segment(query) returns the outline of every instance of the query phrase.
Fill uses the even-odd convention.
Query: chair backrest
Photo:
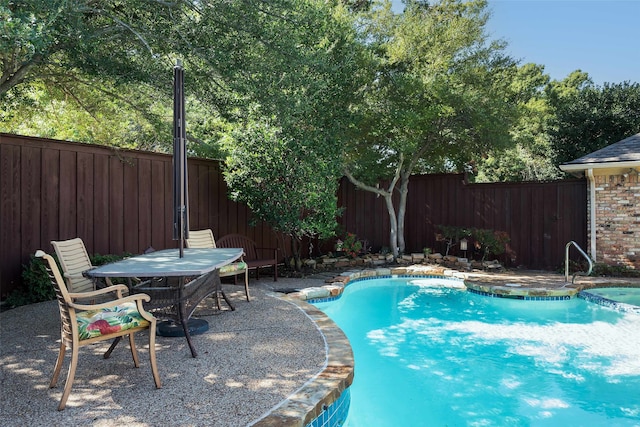
[[[65,275],[66,281],[70,292],[86,292],[95,290],[95,286],[94,281],[81,275],[83,272],[93,267],[90,259],[82,239],[78,238],[62,241],[52,241],[51,243],[56,253],[61,266]]]
[[[61,321],[62,340],[65,340],[66,344],[70,345],[77,327],[75,317],[75,311],[68,306],[72,301],[64,281],[54,258],[40,250],[35,253],[36,257],[43,258],[47,264],[46,269],[52,284],[54,288],[59,306]]]
[[[186,248],[216,248],[216,243],[211,229],[205,229],[201,230],[189,230],[189,237],[186,241]]]
[[[218,246],[228,248],[243,248],[245,255],[245,260],[249,260],[249,261],[258,259],[258,255],[256,247],[256,243],[249,238],[243,235],[237,234],[229,234],[222,237],[218,240]]]

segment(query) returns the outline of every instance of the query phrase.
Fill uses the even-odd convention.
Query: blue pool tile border
[[[340,299],[342,294],[338,294],[340,295],[330,297],[322,298],[318,298],[306,300],[307,303],[314,304],[319,303],[332,302],[337,300]]]
[[[528,301],[566,301],[571,299],[571,295],[551,296],[537,296],[519,295],[505,294],[493,293],[479,290],[471,288],[468,288],[468,292],[479,295],[494,298],[510,299],[514,299]]]
[[[619,311],[627,311],[640,313],[640,307],[634,305],[623,303],[613,300],[588,292],[588,290],[583,290],[578,293],[578,297],[583,299],[589,302],[595,303],[599,305],[605,306]]]
[[[327,407],[323,407],[322,413],[315,419],[306,425],[305,427],[338,427],[344,424],[348,415],[350,404],[350,388],[343,391],[339,398]]]

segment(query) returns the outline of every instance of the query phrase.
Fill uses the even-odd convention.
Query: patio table
[[[181,259],[178,249],[167,249],[136,256],[88,270],[83,274],[96,278],[126,278],[130,293],[147,293],[152,299],[144,306],[157,317],[179,323],[182,327],[193,357],[198,355],[192,343],[189,331],[188,321],[199,302],[215,292],[219,308],[221,295],[232,310],[235,309],[222,290],[218,269],[242,257],[243,248],[208,248],[204,249],[186,248]]]

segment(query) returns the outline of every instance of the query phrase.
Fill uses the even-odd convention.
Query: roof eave
[[[634,161],[613,162],[595,163],[590,163],[568,164],[563,164],[558,167],[563,171],[570,173],[575,172],[579,172],[584,171],[590,169],[597,169],[620,168],[634,168],[640,166],[640,161]]]

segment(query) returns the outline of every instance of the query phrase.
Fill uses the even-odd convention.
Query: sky
[[[492,39],[501,39],[507,42],[506,52],[522,64],[533,62],[545,66],[545,71],[554,80],[562,80],[575,70],[587,72],[595,84],[600,85],[604,83],[640,82],[640,0],[487,0],[492,15],[487,25],[487,30]],[[402,10],[402,0],[392,0],[395,10]]]

